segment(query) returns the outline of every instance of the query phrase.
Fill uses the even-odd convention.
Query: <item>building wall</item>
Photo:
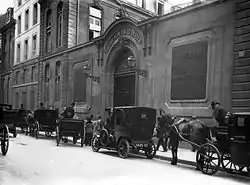
[[[38,17],[37,22],[34,26],[33,23],[33,5],[39,1],[37,0],[26,0],[28,1],[23,1],[21,6],[18,7],[17,2],[18,1],[14,1],[14,19],[18,20],[18,16],[21,15],[21,32],[22,33],[18,34],[18,21],[16,22],[15,37],[15,51],[14,64],[21,63],[34,58],[38,57],[40,44],[39,45],[40,31],[40,18],[39,20],[40,14],[40,6],[38,3]],[[37,48],[36,53],[32,53],[32,36],[37,33]],[[24,42],[27,38],[28,40],[28,49],[29,47],[27,60],[24,59]],[[28,8],[29,10],[29,26],[27,30],[25,30],[25,12]],[[20,62],[17,62],[17,44],[21,43]]]
[[[12,76],[11,72],[13,64],[14,47],[15,21],[13,18],[13,8],[9,8],[8,7],[7,12],[5,15],[5,19],[2,26],[0,30],[0,34],[2,35],[2,39],[1,46],[2,49],[0,54],[2,55],[0,66],[0,88],[1,86],[0,93],[0,101],[3,103],[12,104]]]
[[[225,3],[215,2],[204,6],[202,5],[193,6],[190,10],[186,9],[187,12],[176,14],[171,14],[161,17],[158,22],[153,23],[153,36],[152,55],[146,58],[144,65],[149,65],[149,81],[147,87],[148,93],[142,92],[139,95],[141,103],[148,99],[150,103],[147,105],[149,106],[165,108],[167,112],[177,115],[184,116],[197,116],[207,118],[212,116],[212,111],[208,108],[211,101],[216,100],[220,102],[227,110],[231,110],[231,82],[233,59],[233,45],[234,31],[233,27],[235,6],[233,1],[226,1]],[[171,88],[176,84],[171,84],[173,61],[173,49],[175,45],[184,45],[202,38],[204,39],[208,39],[207,66],[206,87],[206,94],[204,99],[197,100],[195,97],[190,100],[179,100],[175,101],[171,99]],[[190,87],[184,85],[179,91],[188,92]],[[185,66],[185,58],[181,62]],[[183,73],[184,77],[190,74]]]
[[[40,47],[40,5],[38,4],[38,0],[28,0],[26,1],[22,1],[22,5],[18,7],[17,1],[14,1],[14,17],[17,21],[20,14],[21,16],[21,34],[18,33],[18,21],[16,22],[15,37],[15,46],[14,65],[12,69],[12,78],[13,76],[12,85],[12,94],[13,104],[15,108],[20,108],[20,104],[24,104],[24,108],[34,110],[38,107],[38,70],[39,68],[38,63],[38,59]],[[33,25],[33,15],[34,11],[33,7],[36,2],[37,4],[37,23]],[[25,10],[29,9],[28,29],[25,31]],[[24,48],[24,43],[27,38],[28,40],[28,48],[27,59],[24,58],[25,49]],[[20,62],[17,61],[17,44],[21,43]],[[32,38],[36,33],[36,52],[32,51],[33,44],[32,43]]]
[[[236,4],[235,30],[234,53],[233,78],[232,76],[232,105],[233,111],[238,112],[249,112],[250,110],[250,58],[250,17],[249,19],[250,11],[250,2],[246,0],[239,0]]]
[[[90,63],[96,56],[96,47],[88,38],[88,34],[89,6],[93,5],[93,1],[88,0],[68,1],[62,1],[64,5],[63,10],[64,21],[63,25],[64,43],[62,48],[58,49],[55,44],[56,42],[56,10],[57,6],[60,1],[44,1],[46,0],[38,2],[41,3],[41,30],[40,53],[39,82],[39,101],[44,101],[46,106],[55,104],[60,109],[74,99],[74,95],[71,79],[72,79],[73,71],[72,65],[78,60],[82,61],[81,57]],[[103,1],[98,5],[102,11],[103,15],[102,30],[102,34],[115,19],[114,14],[118,12],[119,6],[113,1]],[[52,49],[50,52],[46,52],[45,41],[45,28],[46,12],[50,7],[53,13],[52,14]],[[63,81],[61,89],[62,96],[61,101],[55,101],[55,62],[60,61],[62,65],[62,81]],[[132,7],[127,7],[127,13],[132,17],[139,20],[152,16],[153,14],[145,10]],[[44,83],[45,77],[45,68],[46,64],[50,64],[50,79],[47,85]],[[87,102],[94,101],[91,97],[91,92],[87,91]],[[89,81],[87,87],[91,87],[90,82]],[[88,49],[89,44],[93,50]],[[76,51],[74,55],[70,54],[75,51]],[[46,97],[48,93],[51,95]],[[94,57],[90,54],[93,53]]]

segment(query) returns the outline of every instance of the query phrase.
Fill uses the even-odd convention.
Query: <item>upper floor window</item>
[[[60,2],[57,9],[57,40],[58,38],[57,42],[57,46],[59,47],[62,46],[63,30],[63,4],[64,3]]]
[[[136,3],[139,7],[145,8],[146,6],[145,7],[146,3],[145,0],[137,0]]]
[[[31,71],[31,82],[35,81],[36,80],[35,77],[35,66],[32,66]]]
[[[17,63],[21,62],[20,61],[21,48],[21,44],[19,44],[21,43],[17,44]]]
[[[158,4],[158,8],[157,12],[158,10],[158,15],[163,15],[164,13],[164,6],[163,2],[160,2],[159,0]]]
[[[38,5],[36,2],[33,6],[33,25],[35,25],[37,23],[38,19]]]
[[[27,69],[24,69],[23,74],[23,84],[27,83],[27,78],[26,80],[27,76]]]
[[[47,64],[45,66],[45,83],[49,83],[50,77],[50,66],[51,65]]]
[[[32,54],[33,56],[36,55],[37,45],[37,35],[36,34],[32,36]]]
[[[29,49],[28,44],[28,39],[24,41],[24,60],[27,60],[28,58],[28,47]]]
[[[60,86],[61,82],[61,63],[59,60],[56,64],[56,69],[55,74],[56,72],[55,76],[56,75],[55,83],[56,81],[55,86],[55,97],[56,101],[59,101],[60,99],[60,88],[61,84]]]
[[[16,73],[16,84],[19,84],[20,80],[19,77],[20,79],[20,72],[18,70]]]
[[[101,32],[102,24],[102,12],[101,10],[94,7],[90,7],[89,10],[89,40],[91,40],[96,37],[100,36]]]
[[[22,0],[17,0],[18,2],[18,7],[22,5]]]
[[[18,34],[22,33],[21,32],[21,15],[18,16],[18,22],[17,20],[18,26]]]
[[[52,47],[51,33],[52,17],[52,11],[50,8],[47,12],[46,21],[46,49],[47,53],[49,51],[51,51]]]
[[[26,31],[29,27],[29,10],[28,8],[25,12],[25,29]]]

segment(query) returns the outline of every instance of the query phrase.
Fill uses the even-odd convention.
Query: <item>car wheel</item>
[[[129,154],[130,146],[130,145],[127,139],[121,139],[118,144],[117,151],[118,149],[118,153],[121,158],[127,158]]]
[[[156,148],[153,142],[152,142],[150,143],[149,143],[147,148],[145,148],[145,154],[148,159],[153,159],[155,157],[156,153]]]
[[[91,141],[92,150],[95,152],[98,152],[99,151],[101,147],[100,146],[100,142],[98,137],[96,136],[94,136]]]

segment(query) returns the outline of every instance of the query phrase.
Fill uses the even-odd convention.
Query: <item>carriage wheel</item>
[[[83,147],[85,139],[85,135],[86,134],[82,133],[81,142],[81,147]]]
[[[237,171],[242,172],[242,171],[244,168],[245,167],[241,167],[237,165],[231,161],[231,154],[227,153],[223,153],[221,157],[222,166],[224,170],[228,173],[232,173]]]
[[[76,144],[77,142],[77,140],[74,136],[73,140],[73,144]]]
[[[9,131],[7,126],[5,125],[2,130],[1,147],[1,151],[4,156],[7,154],[9,146]]]
[[[145,148],[145,154],[148,159],[153,159],[155,157],[156,153],[156,148],[153,142],[151,142],[149,143],[147,148]]]
[[[56,130],[56,138],[57,146],[59,146],[60,140],[60,136],[59,127],[57,125]]]
[[[197,165],[198,167],[204,174],[211,175],[215,174],[218,170],[220,166],[220,154],[218,150],[215,146],[208,143],[206,143],[199,148],[197,152],[196,159]]]
[[[91,143],[92,149],[94,152],[98,152],[99,151],[101,147],[100,146],[99,138],[95,135],[92,139]]]
[[[128,157],[129,153],[130,146],[128,140],[126,139],[121,139],[118,144],[118,148],[117,148],[119,156],[122,158],[124,158]]]
[[[250,165],[248,165],[247,167],[247,171],[249,178],[250,176]]]
[[[38,139],[39,129],[39,124],[36,120],[35,124],[34,133],[35,138],[36,136],[36,139]]]
[[[15,126],[13,128],[13,137],[16,138],[17,136],[17,130]]]

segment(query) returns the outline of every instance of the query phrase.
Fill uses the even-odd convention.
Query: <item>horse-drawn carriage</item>
[[[109,115],[107,121],[106,119],[106,124],[102,130],[94,135],[92,139],[92,148],[94,152],[98,152],[102,148],[110,150],[116,150],[121,158],[126,158],[131,153],[136,153],[141,150],[145,152],[146,157],[151,159],[155,156],[156,152],[156,148],[152,140],[153,132],[155,127],[156,121],[156,110],[152,108],[144,107],[136,107],[129,106],[125,107],[118,107],[110,108],[106,109]]]
[[[250,113],[236,113],[234,114],[228,113],[225,118],[226,122],[226,125],[217,127],[216,141],[212,140],[211,133],[211,129],[205,126],[203,122],[196,118],[192,119],[188,119],[182,118],[178,119],[171,117],[172,121],[170,129],[170,143],[173,155],[172,164],[177,164],[177,155],[178,143],[180,140],[188,143],[197,148],[196,160],[198,169],[205,174],[211,175],[215,174],[218,170],[221,163],[224,170],[230,173],[236,171],[244,171],[245,168],[249,174],[250,168]]]
[[[34,118],[35,122],[32,124],[30,124],[30,128],[33,132],[35,137],[38,138],[38,135],[40,131],[44,131],[45,132],[45,136],[51,136],[52,133],[56,131],[57,122],[58,116],[58,112],[56,112],[56,110],[47,109],[45,108],[40,108],[42,109],[37,109],[34,113]]]
[[[220,152],[221,154],[221,160],[222,166],[226,172],[230,173],[237,172],[244,172],[245,171],[250,172],[250,112],[246,113],[233,113],[235,114],[228,113],[226,116],[226,122],[228,126],[222,126],[218,127],[218,131],[216,137],[217,141],[215,144]]]
[[[64,118],[59,121],[57,126],[56,129],[56,138],[57,146],[59,146],[59,144],[63,137],[72,137],[73,139],[73,143],[76,144],[78,139],[82,140],[81,141],[81,146],[82,148],[84,143],[85,137],[84,121],[82,120],[80,120],[68,118]]]
[[[15,109],[13,110],[17,112],[15,119],[16,128],[17,127],[21,128],[21,129],[24,133],[25,131],[27,135],[28,134],[29,128],[29,123],[27,121],[27,116],[28,114],[32,114],[33,113],[29,110],[23,109]]]

